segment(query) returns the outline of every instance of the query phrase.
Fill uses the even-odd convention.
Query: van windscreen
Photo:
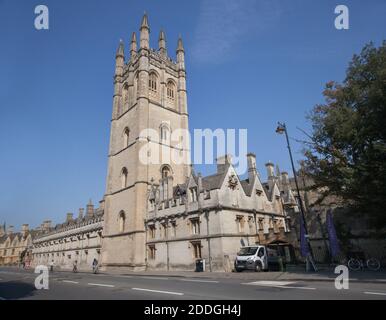
[[[238,253],[238,256],[245,256],[254,255],[256,252],[258,248],[259,247],[244,247],[243,249],[242,247]]]

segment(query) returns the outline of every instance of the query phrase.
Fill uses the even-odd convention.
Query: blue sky
[[[386,2],[382,0],[361,1],[253,0],[203,0],[199,1],[107,0],[60,1],[0,0],[0,220],[15,225],[17,230],[23,222],[35,227],[45,219],[51,219],[56,223],[64,220],[66,212],[77,212],[79,207],[84,207],[90,197],[95,203],[104,197],[107,157],[113,89],[112,84],[115,51],[120,37],[128,44],[131,32],[138,31],[143,11],[148,11],[151,33],[151,46],[156,48],[159,29],[164,28],[167,36],[169,53],[174,57],[178,33],[184,38],[188,79],[190,128],[248,128],[248,149],[256,154],[259,172],[265,177],[264,163],[270,160],[278,164],[282,170],[291,170],[284,138],[275,134],[276,121],[286,121],[291,137],[301,139],[303,134],[295,128],[310,129],[304,115],[316,104],[322,102],[323,85],[330,80],[343,81],[347,64],[354,53],[358,53],[365,43],[373,40],[377,46],[385,39],[386,21]],[[50,30],[38,32],[34,27],[34,7],[39,4],[46,4],[50,11]],[[334,7],[339,4],[348,5],[350,12],[350,30],[336,30],[334,26]],[[215,170],[213,166],[198,166],[197,170],[209,175]],[[292,140],[296,159],[301,159],[301,145]]]

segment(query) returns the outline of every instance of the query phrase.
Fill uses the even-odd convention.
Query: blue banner
[[[328,235],[329,239],[331,256],[336,257],[339,253],[340,252],[339,243],[337,237],[332,215],[331,210],[328,210],[326,217],[326,222]]]
[[[306,237],[306,233],[304,223],[302,216],[300,218],[300,252],[303,257],[308,257],[310,253],[308,243]]]

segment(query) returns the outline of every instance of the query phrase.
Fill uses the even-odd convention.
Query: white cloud
[[[232,57],[232,54],[236,54],[238,44],[274,25],[280,16],[280,10],[278,0],[202,0],[198,22],[195,33],[194,42],[192,50],[193,57],[196,62],[203,63],[220,63],[225,61]]]

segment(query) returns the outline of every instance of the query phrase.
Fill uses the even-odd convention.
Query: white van
[[[236,272],[240,272],[244,270],[253,270],[258,272],[261,271],[268,271],[269,267],[269,263],[273,262],[277,264],[278,258],[277,253],[275,250],[267,248],[266,246],[258,245],[253,246],[246,246],[241,248],[236,257],[234,267]]]

